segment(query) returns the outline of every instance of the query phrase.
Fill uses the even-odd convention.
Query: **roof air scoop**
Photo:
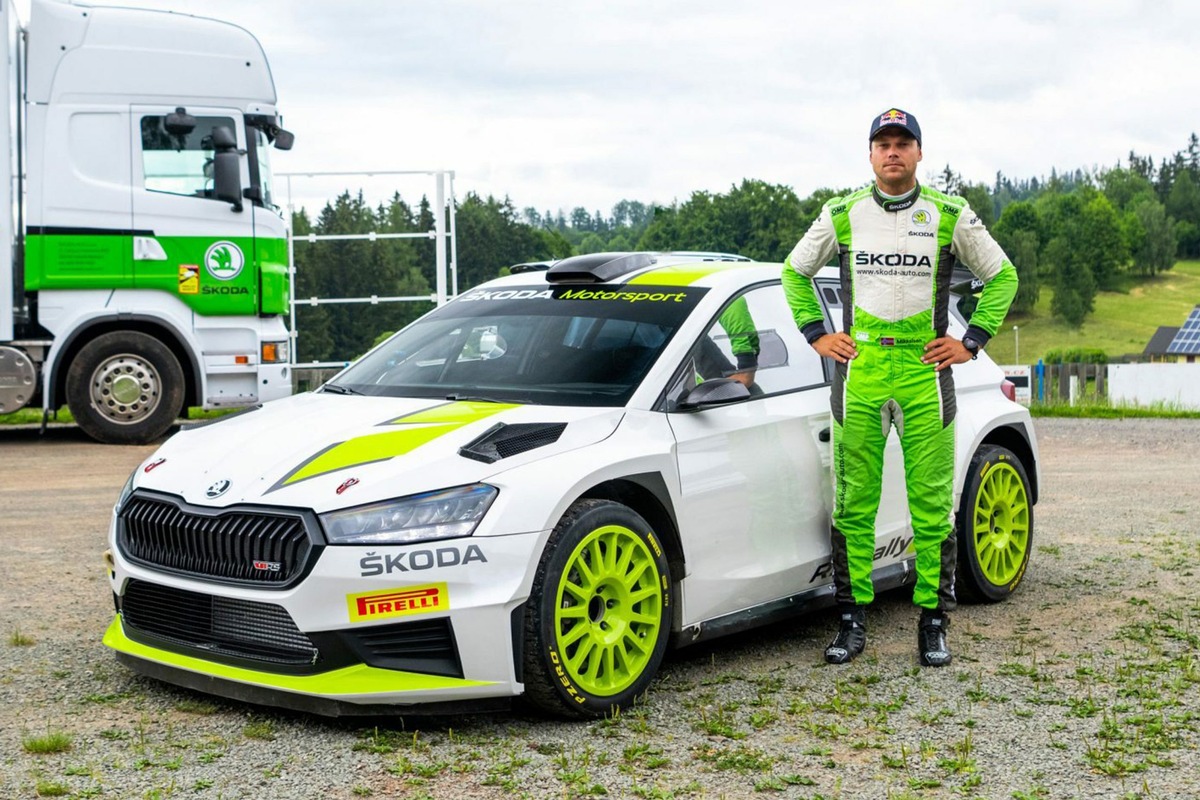
[[[546,273],[546,280],[551,283],[603,283],[655,264],[657,259],[652,253],[596,253],[568,258],[555,263]]]

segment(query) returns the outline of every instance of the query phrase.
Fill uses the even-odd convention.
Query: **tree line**
[[[1093,308],[1097,290],[1123,290],[1133,282],[1169,270],[1178,258],[1200,258],[1200,142],[1193,132],[1184,148],[1159,161],[1132,151],[1123,165],[1014,180],[998,172],[991,185],[969,182],[947,165],[932,182],[937,189],[965,197],[1016,265],[1022,282],[1011,313],[1031,312],[1044,285],[1052,290],[1051,314],[1073,326],[1080,326]],[[508,200],[468,193],[456,206],[459,291],[506,273],[509,266],[528,261],[554,260],[576,254],[633,250],[698,250],[737,253],[761,261],[782,261],[830,198],[848,193],[850,187],[818,189],[803,199],[789,186],[748,178],[722,194],[695,190],[688,199],[661,206],[622,199],[607,215],[578,206],[569,212],[520,208]],[[395,331],[432,307],[430,301],[373,305],[310,305],[308,297],[425,296],[432,292],[435,241],[426,238],[295,243],[299,361],[349,359],[367,350],[382,331]],[[426,233],[434,228],[434,211],[425,197],[413,207],[397,194],[374,207],[347,190],[310,219],[304,208],[293,216],[293,234],[410,233]]]

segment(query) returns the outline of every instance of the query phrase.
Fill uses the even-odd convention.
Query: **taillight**
[[[1001,382],[1000,386],[1001,390],[1005,397],[1011,401],[1016,402],[1015,384],[1009,380],[1006,379]]]

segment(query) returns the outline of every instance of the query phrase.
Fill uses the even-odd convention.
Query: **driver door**
[[[710,619],[798,593],[827,578],[831,501],[828,386],[820,359],[797,330],[779,283],[754,288],[730,302],[693,349],[668,397],[668,421],[674,434],[682,503],[678,506],[689,570],[682,584],[684,625]],[[671,405],[701,380],[731,376],[749,383],[751,397],[735,403],[690,412]]]

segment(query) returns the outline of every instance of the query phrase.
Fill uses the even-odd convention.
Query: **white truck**
[[[8,71],[0,107],[0,129],[7,145],[0,169],[0,233],[12,246],[0,248],[0,415],[40,402],[44,418],[65,402],[82,430],[103,443],[144,443],[159,437],[187,407],[223,408],[249,405],[289,395],[288,264],[284,218],[273,202],[270,148],[289,149],[294,136],[280,127],[273,78],[262,47],[250,32],[229,23],[173,13],[33,0],[28,25],[23,27],[10,0],[0,0],[0,14],[7,33],[0,44]]]

